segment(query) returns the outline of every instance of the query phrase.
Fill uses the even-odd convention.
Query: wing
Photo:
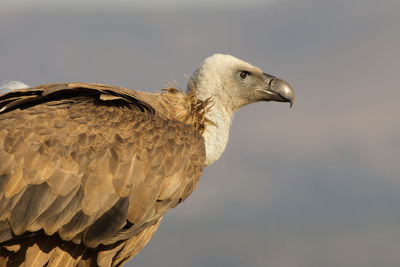
[[[204,143],[200,133],[192,126],[173,120],[168,120],[148,103],[140,100],[132,91],[100,85],[82,84],[58,84],[13,92],[0,97],[0,243],[26,234],[42,230],[48,235],[58,234],[61,239],[94,248],[100,245],[110,245],[133,237],[147,227],[154,225],[166,211],[182,201],[194,190],[203,167],[205,158]]]

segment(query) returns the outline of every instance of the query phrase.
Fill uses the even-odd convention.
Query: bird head
[[[286,81],[271,75],[265,73],[259,68],[230,55],[216,54],[203,61],[199,69],[193,75],[191,79],[195,85],[199,97],[204,98],[210,97],[215,101],[220,102],[223,106],[227,108],[229,113],[233,113],[242,106],[259,101],[268,101],[289,102],[291,107],[294,101],[294,93],[291,87]]]

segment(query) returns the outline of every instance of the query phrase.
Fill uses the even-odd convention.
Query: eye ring
[[[240,71],[238,74],[238,78],[243,81],[247,79],[250,74],[248,71]]]

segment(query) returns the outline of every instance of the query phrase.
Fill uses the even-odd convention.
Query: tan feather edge
[[[204,100],[198,99],[197,94],[196,87],[193,81],[189,78],[188,83],[189,92],[186,94],[184,94],[182,90],[175,81],[175,85],[171,83],[167,83],[168,88],[161,89],[162,92],[166,92],[171,94],[175,94],[179,93],[186,95],[188,101],[190,104],[189,110],[189,114],[191,117],[191,122],[196,129],[200,131],[202,135],[208,125],[215,125],[215,123],[211,120],[206,117],[208,111],[212,108],[214,104],[211,97]]]

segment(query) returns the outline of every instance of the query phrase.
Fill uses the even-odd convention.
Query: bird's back
[[[73,84],[57,84],[16,91],[0,96],[0,244],[0,261],[9,265],[46,266],[117,266],[135,255],[150,239],[165,212],[179,204],[194,190],[204,165],[205,153],[201,132],[205,124],[203,103],[193,101],[195,95],[187,96],[172,88],[157,94],[130,91],[126,89],[92,84],[77,83]]]

